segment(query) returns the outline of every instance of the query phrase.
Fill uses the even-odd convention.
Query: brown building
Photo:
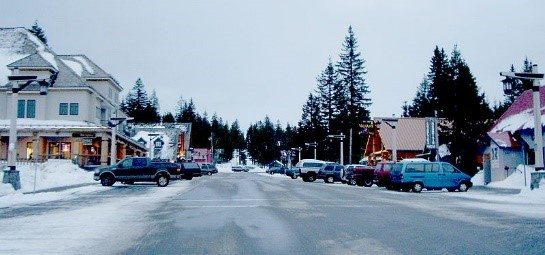
[[[397,160],[400,160],[408,158],[415,158],[422,155],[425,151],[426,147],[426,118],[399,118],[395,124],[397,141]],[[370,128],[369,137],[365,150],[364,155],[369,161],[392,160],[393,138],[393,129],[391,125],[386,124],[383,117],[378,117],[373,119],[373,127]]]

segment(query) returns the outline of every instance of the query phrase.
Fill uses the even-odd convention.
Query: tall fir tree
[[[431,108],[438,111],[438,116],[441,117],[448,115],[447,109],[443,108],[440,104],[452,103],[452,92],[450,88],[449,67],[448,58],[444,50],[436,46],[432,56],[430,69],[428,75],[428,80],[430,88],[428,98],[431,104]]]
[[[451,131],[447,141],[451,143],[451,149],[456,157],[456,163],[463,169],[471,174],[476,173],[477,159],[480,150],[485,144],[486,140],[486,133],[492,123],[493,115],[488,103],[486,102],[484,93],[480,93],[474,77],[471,72],[469,67],[461,55],[459,50],[456,45],[452,52],[450,60],[450,76],[452,80],[452,89],[455,103],[452,106],[452,113],[448,118],[452,124]]]
[[[480,150],[486,142],[486,133],[492,122],[493,116],[492,111],[485,99],[484,93],[480,93],[474,77],[471,72],[469,67],[463,58],[457,46],[455,46],[449,59],[443,50],[436,46],[430,65],[430,70],[427,77],[421,84],[412,105],[404,107],[410,117],[432,117],[432,111],[437,111],[439,116],[443,120],[440,125],[439,141],[443,144],[449,144],[453,159],[453,162],[469,173],[474,173],[477,165],[476,160]]]
[[[404,116],[423,117],[430,117],[434,116],[434,108],[432,107],[430,91],[430,84],[427,78],[428,77],[424,77],[421,82],[415,97],[412,102],[412,106],[405,106],[404,112]]]
[[[351,26],[348,28],[348,33],[343,43],[343,47],[337,67],[341,86],[336,91],[335,100],[341,100],[336,102],[340,109],[337,119],[337,127],[338,131],[343,132],[348,135],[351,131],[353,135],[353,143],[352,148],[347,147],[351,144],[346,143],[346,151],[353,151],[352,158],[346,162],[358,161],[361,157],[363,152],[363,147],[366,142],[366,137],[358,132],[361,123],[370,119],[370,113],[369,108],[372,102],[368,95],[370,92],[369,87],[365,81],[365,77],[366,72],[364,66],[365,62],[358,49],[358,43]],[[344,92],[344,98],[341,97]]]
[[[321,110],[320,113],[322,115],[321,119],[323,128],[326,132],[330,132],[332,123],[336,113],[334,102],[334,94],[335,88],[340,86],[339,81],[338,74],[333,64],[330,58],[327,66],[317,79],[318,84],[317,91],[317,95],[320,105]],[[344,95],[344,92],[339,94]]]
[[[361,121],[369,119],[369,112],[368,108],[371,104],[371,100],[368,96],[369,92],[369,88],[365,81],[364,75],[367,73],[364,68],[364,64],[365,62],[357,48],[358,48],[358,43],[351,26],[348,28],[348,33],[343,44],[343,49],[340,55],[340,60],[337,65],[341,84],[345,89],[347,101],[347,111],[351,127],[360,125]]]
[[[38,24],[38,22],[37,19],[29,30],[29,32],[30,32],[36,36],[41,41],[46,45],[47,45],[47,38],[46,38],[44,29],[42,29]]]
[[[149,100],[148,96],[141,78],[138,78],[133,87],[122,102],[120,106],[122,111],[123,111],[129,116],[134,118],[134,122],[138,123],[143,122],[149,122],[147,115]]]

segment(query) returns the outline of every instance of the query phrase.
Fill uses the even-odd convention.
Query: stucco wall
[[[504,179],[515,171],[517,166],[524,163],[524,154],[520,148],[516,149],[504,148],[499,147],[494,143],[490,146],[491,160],[491,180],[492,182],[504,180]],[[506,165],[509,169],[507,172],[505,169]]]

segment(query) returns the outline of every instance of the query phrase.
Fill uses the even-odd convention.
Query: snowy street
[[[522,201],[516,202],[512,198],[520,195],[513,191],[477,187],[466,193],[426,192],[419,194],[388,191],[379,187],[365,188],[340,184],[325,184],[320,180],[313,183],[307,183],[284,176],[249,173],[220,173],[213,176],[206,176],[188,181],[176,181],[164,189],[152,184],[124,185],[117,183],[112,187],[102,187],[98,184],[74,189],[66,198],[40,203],[29,203],[0,206],[0,254],[75,254],[79,253],[110,254],[370,254],[539,254],[545,249],[543,232],[545,215],[545,203],[526,204]]]

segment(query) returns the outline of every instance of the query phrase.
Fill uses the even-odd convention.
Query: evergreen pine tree
[[[38,25],[38,22],[37,19],[29,30],[29,32],[31,32],[33,34],[41,41],[46,45],[47,45],[47,38],[46,38],[44,30]]]
[[[127,115],[134,118],[134,122],[138,123],[141,122],[149,122],[147,115],[149,100],[147,94],[142,81],[139,77],[135,83],[135,84],[122,103],[121,108]]]
[[[421,82],[416,95],[413,101],[411,106],[404,106],[404,116],[419,117],[430,117],[434,116],[434,110],[431,103],[430,86],[428,79],[424,77]]]
[[[445,142],[451,142],[451,151],[457,160],[456,163],[463,169],[471,174],[475,173],[477,164],[476,160],[479,153],[479,148],[484,145],[486,138],[486,133],[492,122],[492,112],[487,102],[486,103],[484,93],[480,93],[470,69],[456,46],[455,46],[450,58],[450,76],[452,80],[454,103],[452,106],[452,114],[446,117],[451,121],[452,125],[450,135]]]
[[[165,123],[175,123],[175,119],[173,114],[170,112],[165,113],[162,117],[162,121]]]
[[[365,62],[357,48],[358,44],[351,26],[348,28],[348,33],[343,43],[343,49],[340,55],[340,60],[337,65],[339,76],[341,86],[335,91],[335,97],[336,103],[339,107],[339,114],[336,121],[337,129],[348,135],[352,129],[353,137],[353,148],[348,148],[349,143],[345,143],[348,149],[352,149],[353,157],[349,162],[353,160],[358,161],[363,151],[363,147],[366,142],[366,138],[358,132],[359,126],[362,122],[370,119],[370,115],[369,108],[371,104],[371,99],[367,96],[370,93],[369,88],[365,81],[364,75],[367,73],[364,68]],[[344,98],[341,97],[344,92]]]
[[[323,128],[328,132],[331,130],[331,126],[336,112],[334,102],[334,92],[335,88],[339,86],[338,74],[333,65],[330,58],[328,65],[320,75],[317,79],[318,83],[318,87],[317,89],[319,104],[320,102],[322,124]],[[341,95],[345,95],[342,92]]]
[[[338,71],[340,75],[340,81],[346,92],[347,102],[347,111],[349,119],[349,123],[350,127],[357,127],[364,120],[369,120],[369,112],[368,108],[371,104],[371,99],[366,96],[370,92],[368,86],[365,82],[364,75],[367,73],[364,69],[365,60],[361,57],[361,53],[357,51],[358,44],[353,32],[351,25],[348,30],[348,33],[343,44],[343,48],[338,65]]]

